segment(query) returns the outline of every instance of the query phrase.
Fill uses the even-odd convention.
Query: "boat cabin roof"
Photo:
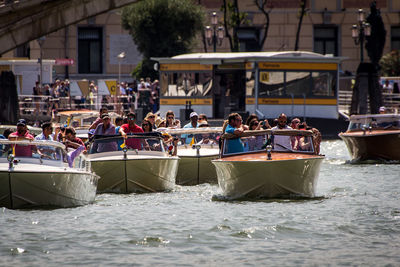
[[[27,145],[42,146],[58,148],[65,149],[65,145],[62,143],[56,141],[42,140],[32,140],[34,141],[26,140],[16,140],[0,139],[0,144],[9,145],[17,144],[20,145]]]
[[[239,52],[217,53],[197,53],[183,54],[168,58],[150,58],[153,60],[157,61],[162,64],[169,63],[190,63],[211,64],[218,65],[224,63],[237,63],[266,61],[297,62],[320,62],[339,63],[347,58],[343,57],[335,57],[332,55],[324,55],[312,52],[304,51],[276,51],[274,52]]]
[[[155,131],[160,132],[165,132],[172,135],[189,134],[202,134],[213,133],[217,133],[221,134],[222,132],[222,127],[201,127],[197,128],[181,128],[177,129],[165,128],[159,128]]]
[[[368,114],[364,115],[352,115],[350,118],[350,122],[348,127],[348,131],[357,131],[368,128],[375,129],[396,129],[400,128],[400,114]]]

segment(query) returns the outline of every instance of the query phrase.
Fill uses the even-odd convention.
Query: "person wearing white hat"
[[[382,105],[379,109],[379,113],[381,114],[385,114],[386,112],[386,108],[383,106]]]
[[[198,114],[195,112],[191,112],[190,115],[190,122],[183,127],[184,128],[198,128],[199,124],[198,123]],[[193,136],[191,135],[184,134],[180,136],[182,137],[180,138],[185,139],[185,143],[189,145],[192,140]]]

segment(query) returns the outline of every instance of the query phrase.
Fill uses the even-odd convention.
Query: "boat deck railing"
[[[114,112],[120,114],[135,110],[135,104],[131,96],[124,95],[116,97],[117,96],[99,96],[95,95],[92,99],[85,99],[80,97],[76,98],[74,96],[70,97],[57,97],[57,98],[47,95],[18,95],[19,107],[20,118],[21,117],[33,120],[39,119],[40,120],[50,120],[54,116],[54,112],[72,110],[90,110],[97,111],[103,106],[107,107],[110,112]]]
[[[352,90],[351,80],[355,77],[341,77],[340,82],[338,98],[339,111],[344,114],[350,115],[350,111],[353,91]],[[387,108],[388,113],[400,113],[400,94],[384,92],[382,94],[383,105]],[[369,98],[368,99],[368,109],[367,113],[370,113]]]

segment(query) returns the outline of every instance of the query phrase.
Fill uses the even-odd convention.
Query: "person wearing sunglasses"
[[[279,151],[283,151],[292,150],[291,138],[290,136],[276,135],[275,134],[273,142],[273,146],[274,150]],[[270,130],[283,130],[292,129],[291,127],[287,125],[287,118],[286,114],[282,113],[281,113],[278,118],[278,122],[277,126],[274,127]]]
[[[198,119],[199,123],[208,123],[208,119],[206,115],[207,114],[201,113],[203,114],[199,114],[199,118]]]
[[[53,130],[52,123],[50,122],[45,122],[41,125],[42,131],[42,133],[36,136],[35,139],[36,140],[42,140],[53,141],[57,141],[57,138],[55,134],[53,134]],[[37,148],[39,149],[42,154],[49,156],[56,151],[55,150],[53,147],[49,146],[38,146]]]
[[[169,110],[166,114],[166,127],[169,128],[181,128],[181,124],[180,120],[176,119],[173,111]]]
[[[116,132],[115,127],[115,125],[111,123],[111,119],[109,115],[107,113],[103,113],[101,117],[103,121],[103,122],[98,125],[95,130],[94,135],[107,135],[114,136]],[[109,140],[103,143],[99,143],[94,151],[99,153],[102,152],[116,151],[118,150],[117,143],[114,138],[114,140]]]
[[[156,115],[154,113],[150,112],[146,115],[145,119],[151,122],[153,130],[154,129],[156,129],[157,128],[155,124],[156,119]]]
[[[291,128],[295,129],[299,129],[300,121],[300,119],[298,118],[294,118],[293,120],[292,118],[291,125],[290,124]]]
[[[108,113],[108,111],[107,107],[101,107],[99,111],[99,116],[92,124],[89,128],[88,130],[95,129],[96,129],[96,128],[99,124],[103,122],[103,120],[101,118],[102,114],[107,113]]]
[[[120,129],[120,133],[126,140],[125,144],[128,148],[141,150],[142,146],[141,142],[146,149],[150,146],[144,141],[142,141],[138,138],[127,138],[127,134],[134,133],[142,133],[144,132],[142,128],[135,123],[136,121],[136,114],[132,112],[130,112],[127,116],[128,120],[128,124],[123,124]]]
[[[144,132],[152,132],[153,128],[152,130],[152,125],[150,121],[145,119],[142,122],[141,126]]]
[[[239,136],[242,132],[243,134],[244,128],[242,122],[242,117],[237,113],[231,113],[228,118],[227,124],[224,130],[224,134],[225,133],[233,134]],[[243,152],[244,150],[243,144],[239,137],[235,138],[226,140],[227,144],[226,146],[227,150],[227,153],[236,153]]]

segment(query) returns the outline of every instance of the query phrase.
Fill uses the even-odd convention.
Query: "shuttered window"
[[[338,30],[336,26],[314,26],[314,52],[322,54],[331,54],[335,56],[338,56]]]
[[[400,50],[400,26],[392,26],[391,29],[391,49],[394,50]]]
[[[102,39],[103,39],[102,28],[78,28],[78,73],[102,73],[103,58],[103,54]]]

